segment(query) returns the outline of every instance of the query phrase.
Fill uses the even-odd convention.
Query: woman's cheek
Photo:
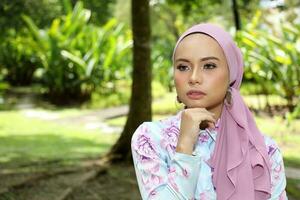
[[[215,91],[219,91],[216,93],[218,93],[218,97],[220,98],[224,98],[226,94],[227,88],[228,87],[227,84],[227,78],[223,76],[220,76],[219,78],[215,80],[214,85],[216,86]]]
[[[178,73],[177,74],[176,72],[174,77],[176,88],[178,86],[179,87],[184,84],[186,80],[185,76]]]

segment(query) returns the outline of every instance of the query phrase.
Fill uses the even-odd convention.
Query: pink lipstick
[[[191,99],[196,100],[200,99],[207,94],[199,90],[191,90],[187,92],[186,95]]]

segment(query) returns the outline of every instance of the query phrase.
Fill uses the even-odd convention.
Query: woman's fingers
[[[209,127],[211,122],[208,121],[208,120],[204,120],[200,123],[199,127],[202,131],[203,130]]]
[[[214,117],[214,113],[210,112],[204,108],[189,108],[191,109],[187,109],[182,112],[181,117],[180,132],[177,144],[176,151],[191,154],[199,136],[199,128],[204,129],[210,127],[214,127],[214,123],[216,123],[216,121]]]
[[[212,128],[216,127],[215,126],[216,121],[213,117],[209,116],[207,116],[203,121],[202,119],[199,125],[199,127],[202,131],[203,130],[209,127]]]
[[[209,127],[213,129],[215,128],[215,123],[211,122],[209,122]]]

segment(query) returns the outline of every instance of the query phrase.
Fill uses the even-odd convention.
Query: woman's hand
[[[210,112],[204,108],[190,108],[183,111],[182,112],[181,117],[180,132],[177,144],[176,151],[177,152],[188,154],[192,155],[193,150],[196,143],[198,139],[200,128],[200,123],[204,121],[206,121],[209,127],[215,128],[214,127],[214,123],[215,125],[216,121],[214,117],[214,113]]]

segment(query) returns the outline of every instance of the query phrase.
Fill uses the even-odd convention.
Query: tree
[[[236,29],[237,30],[241,30],[242,26],[241,28],[241,23],[239,11],[238,4],[237,0],[232,0],[232,8],[234,21]]]
[[[145,121],[151,121],[152,116],[151,105],[152,100],[151,91],[151,83],[152,75],[150,54],[151,54],[150,42],[151,38],[150,15],[149,11],[150,9],[148,0],[131,0],[131,8],[133,40],[133,69],[132,76],[133,80],[131,90],[131,97],[128,117],[123,131],[119,139],[113,146],[107,156],[110,162],[114,163],[124,161],[131,161],[131,150],[130,146],[132,134],[141,123]]]

